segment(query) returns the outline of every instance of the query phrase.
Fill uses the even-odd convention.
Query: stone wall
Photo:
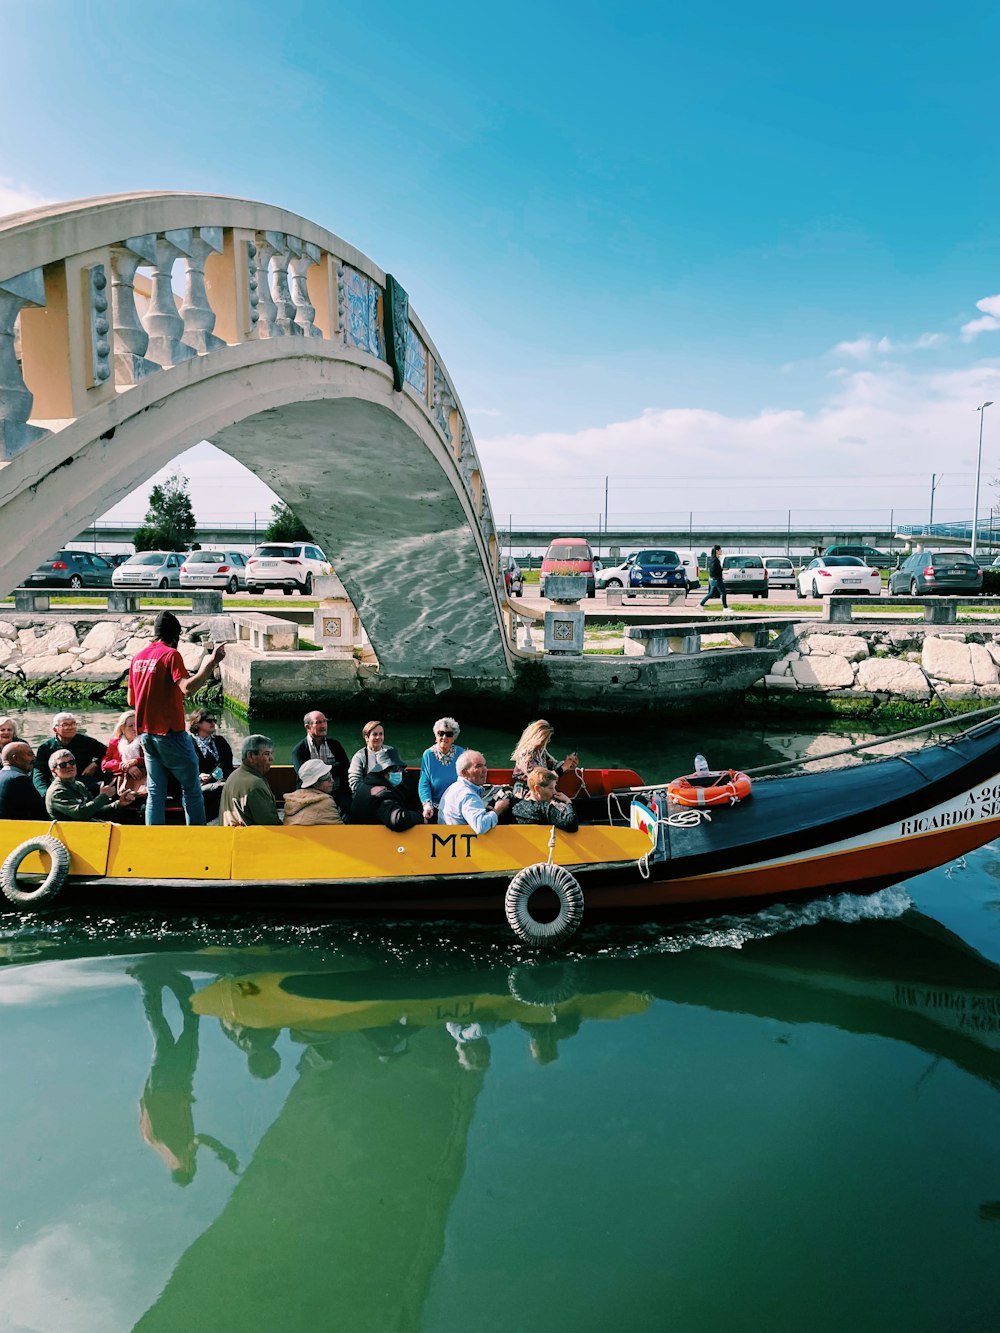
[[[115,618],[102,611],[82,612],[73,611],[69,614],[0,612],[0,700],[56,700],[64,698],[99,701],[123,701],[128,667],[133,655],[151,643],[155,616],[142,614]],[[179,649],[190,672],[196,671],[207,653],[204,642],[217,636],[221,639],[234,636],[232,621],[226,617],[205,618],[178,615],[184,629]]]
[[[843,632],[832,632],[827,628],[798,625],[795,630],[794,645],[774,665],[763,683],[767,691],[784,696],[831,696],[869,702],[880,698],[917,704],[944,701],[981,702],[984,706],[1000,698],[1000,630],[899,626],[889,627],[855,626]]]

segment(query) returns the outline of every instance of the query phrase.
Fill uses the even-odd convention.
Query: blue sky
[[[243,195],[286,206],[336,231],[400,278],[445,359],[472,421],[497,516],[571,518],[595,515],[609,473],[612,517],[809,511],[926,511],[932,471],[943,472],[935,516],[971,513],[980,403],[1000,396],[1000,186],[996,60],[1000,13],[994,5],[842,4],[831,11],[793,4],[689,6],[518,3],[498,8],[286,4],[266,14],[231,4],[175,4],[147,24],[80,0],[2,1],[6,105],[24,110],[0,137],[0,205],[158,187]],[[221,466],[202,451],[186,459],[199,509],[212,513],[208,477]],[[985,419],[984,478],[1000,472],[1000,403]]]

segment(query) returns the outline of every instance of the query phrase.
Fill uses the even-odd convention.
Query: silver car
[[[246,557],[238,552],[214,548],[192,551],[185,557],[180,569],[180,587],[185,588],[217,588],[234,593],[246,587]]]
[[[186,557],[181,553],[162,551],[145,551],[131,556],[126,562],[115,569],[112,576],[112,586],[116,588],[154,588],[163,589],[180,587],[180,569]]]

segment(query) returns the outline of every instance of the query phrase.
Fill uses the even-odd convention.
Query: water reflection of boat
[[[925,750],[844,769],[769,779],[756,784],[751,798],[702,822],[680,826],[656,815],[650,832],[606,823],[585,825],[576,835],[557,834],[552,861],[579,877],[589,913],[650,918],[678,906],[840,891],[868,891],[907,879],[989,842],[1000,829],[1000,721],[993,720]],[[72,902],[216,906],[318,908],[328,912],[437,917],[490,916],[501,919],[503,895],[515,873],[549,858],[549,830],[535,826],[501,826],[479,837],[469,830],[422,826],[400,833],[377,827],[174,829],[80,824],[56,826],[72,857],[65,895]],[[8,820],[0,828],[0,856],[47,828]],[[591,778],[597,794],[623,781],[622,774],[600,773]]]
[[[280,1028],[300,1050],[296,1082],[216,1220],[181,1256],[160,1296],[135,1326],[137,1333],[174,1333],[182,1327],[282,1328],[293,1310],[297,1327],[348,1327],[361,1333],[420,1327],[422,1309],[444,1252],[449,1214],[465,1172],[466,1143],[484,1082],[492,1077],[490,1049],[502,1029],[522,1032],[538,1074],[590,1022],[639,1018],[659,1002],[778,1020],[783,1025],[818,1024],[908,1044],[1000,1089],[1000,970],[938,925],[910,912],[903,920],[820,926],[749,943],[744,948],[567,959],[545,965],[444,975],[415,970],[394,977],[381,970],[335,971],[320,958],[316,969],[224,973],[226,958],[215,959],[220,974],[191,998],[190,1011],[271,1043]]]

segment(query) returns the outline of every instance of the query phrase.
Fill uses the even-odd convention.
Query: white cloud
[[[648,409],[636,418],[579,431],[496,436],[477,441],[495,513],[512,513],[517,524],[540,518],[591,521],[603,504],[604,475],[610,475],[610,520],[652,524],[694,513],[696,522],[723,522],[723,515],[754,514],[759,522],[775,522],[789,509],[819,521],[887,522],[891,510],[899,521],[918,521],[926,515],[929,477],[947,466],[948,480],[935,505],[942,518],[964,515],[971,508],[978,436],[973,407],[985,398],[1000,398],[1000,361],[990,361],[966,369],[918,374],[897,365],[852,370],[831,383],[827,401],[815,410],[781,409],[740,416],[696,408]],[[987,421],[988,446],[984,446],[984,478],[996,474],[1000,452],[1000,428]],[[534,484],[527,495],[521,479],[529,474]]]
[[[982,333],[1000,329],[1000,320],[991,315],[985,315],[980,318],[969,322],[961,327],[961,337],[964,342],[969,342]]]
[[[866,335],[852,341],[843,341],[837,344],[832,350],[832,354],[849,356],[857,360],[862,360],[868,357],[875,348],[875,344],[872,338]]]
[[[969,342],[976,338],[981,333],[994,331],[1000,328],[1000,294],[979,299],[976,303],[976,308],[983,312],[983,316],[964,324],[961,329],[961,337],[964,342]]]
[[[34,208],[50,202],[51,200],[25,184],[0,176],[0,217]]]
[[[858,361],[866,360],[874,354],[885,356],[891,353],[901,353],[914,350],[924,350],[940,346],[946,341],[945,336],[940,333],[925,332],[913,341],[894,341],[887,336],[883,336],[876,340],[872,335],[863,335],[856,339],[843,341],[837,344],[830,350],[830,354],[846,356]]]

